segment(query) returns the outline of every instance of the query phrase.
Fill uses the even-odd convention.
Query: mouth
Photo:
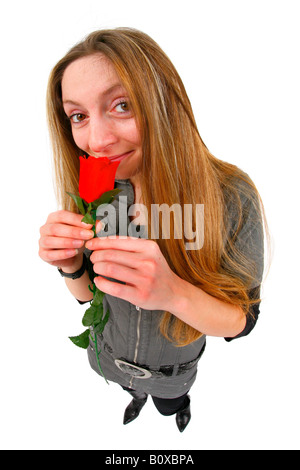
[[[133,150],[130,151],[123,154],[114,156],[108,157],[111,162],[121,161],[126,158],[133,153]]]

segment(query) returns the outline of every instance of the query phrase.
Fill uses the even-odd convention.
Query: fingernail
[[[66,251],[67,256],[71,256],[69,257],[76,256],[78,254],[78,250],[76,249],[68,249],[70,250],[66,250]]]
[[[90,237],[94,236],[94,234],[92,230],[82,230],[80,234],[83,237],[81,238],[87,239],[92,238]]]

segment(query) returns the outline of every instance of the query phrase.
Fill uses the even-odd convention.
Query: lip
[[[106,157],[112,162],[121,161],[127,157],[134,152],[133,151],[133,150],[130,151],[123,154],[110,157]]]

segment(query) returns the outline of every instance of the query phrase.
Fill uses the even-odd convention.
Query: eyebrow
[[[119,88],[123,88],[123,86],[119,83],[117,83],[111,86],[100,94],[102,95],[100,96],[105,97],[109,95],[115,91],[115,90]],[[78,106],[82,104],[80,103],[72,100],[68,100],[68,99],[63,101],[63,104],[69,104]]]

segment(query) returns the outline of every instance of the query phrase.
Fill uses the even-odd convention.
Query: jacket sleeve
[[[259,302],[252,305],[246,319],[246,325],[243,331],[237,335],[238,336],[232,337],[224,338],[227,342],[246,336],[253,330],[257,322],[260,312],[260,302]],[[249,297],[252,299],[259,298],[260,294],[260,286],[251,290],[249,293]]]
[[[242,216],[239,220],[237,206],[233,198],[230,198],[228,209],[228,217],[227,222],[229,237],[234,247],[240,255],[240,260],[245,260],[244,268],[248,266],[251,261],[251,282],[247,281],[248,287],[248,292],[250,300],[260,299],[261,286],[264,268],[264,236],[262,215],[259,202],[255,193],[250,198],[246,196],[242,186],[240,184],[239,189],[240,198],[239,201],[242,208]],[[252,331],[256,324],[260,313],[260,301],[252,305],[247,315],[246,325],[243,331],[234,338],[224,338],[228,342],[241,337],[246,336]]]

